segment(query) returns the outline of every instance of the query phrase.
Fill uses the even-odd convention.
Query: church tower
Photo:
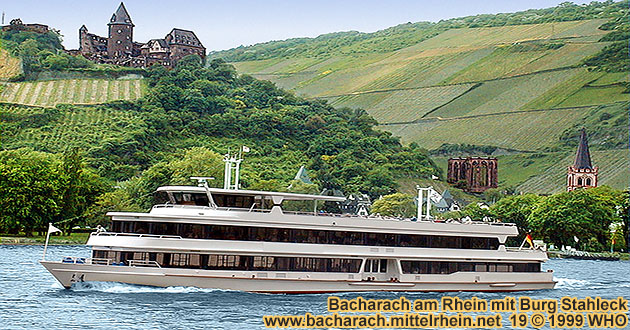
[[[131,55],[133,47],[133,29],[134,25],[123,3],[121,2],[118,8],[111,18],[108,24],[109,28],[109,32],[107,46],[107,51],[109,58],[123,58]]]
[[[598,167],[593,167],[591,161],[585,128],[582,128],[581,133],[580,140],[574,164],[568,168],[567,183],[567,191],[572,191],[576,189],[595,187],[598,187]]]

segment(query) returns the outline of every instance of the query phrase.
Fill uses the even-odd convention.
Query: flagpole
[[[47,250],[47,246],[49,242],[49,238],[51,233],[56,232],[60,232],[62,231],[52,225],[52,223],[49,223],[48,231],[47,232],[46,239],[44,247],[43,258],[42,256],[42,261],[45,261],[46,252]]]
[[[45,261],[45,258],[50,235],[51,233],[50,226],[53,224],[49,223],[49,227],[47,233],[45,243],[43,254],[42,261]]]

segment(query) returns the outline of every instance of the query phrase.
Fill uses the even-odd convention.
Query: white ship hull
[[[359,274],[327,274],[288,272],[257,272],[223,271],[146,267],[116,266],[92,264],[82,264],[47,261],[40,262],[64,287],[69,288],[76,282],[114,282],[161,287],[184,286],[266,293],[319,293],[385,291],[410,291],[431,292],[464,291],[497,292],[553,289],[555,284],[551,273],[519,273],[461,272],[445,275],[434,274],[420,275],[403,275],[399,282],[375,281],[361,281]]]

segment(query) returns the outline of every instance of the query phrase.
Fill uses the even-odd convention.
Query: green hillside
[[[618,188],[627,187],[628,183],[618,177],[630,177],[628,167],[604,170],[604,166],[617,166],[627,159],[627,153],[617,151],[628,145],[627,110],[630,103],[627,49],[621,46],[627,38],[628,1],[589,4],[581,6],[566,3],[554,8],[516,13],[470,17],[434,23],[418,23],[403,25],[370,34],[344,33],[267,43],[212,54],[231,60],[239,71],[264,79],[308,97],[326,100],[334,106],[364,109],[378,121],[381,128],[401,137],[404,143],[414,142],[427,149],[436,149],[445,143],[494,146],[523,152],[527,155],[545,153],[544,157],[532,158],[528,171],[500,171],[500,186],[518,187],[521,191],[550,192],[562,190],[563,180],[556,179],[565,174],[574,146],[575,131],[584,125],[591,136],[591,146],[595,151],[594,162],[602,168],[600,181]],[[388,40],[398,46],[389,48],[380,47]],[[318,53],[316,45],[325,50]]]

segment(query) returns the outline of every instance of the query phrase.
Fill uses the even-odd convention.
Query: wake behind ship
[[[341,202],[346,199],[342,197],[233,189],[239,185],[228,185],[222,189],[208,187],[202,177],[200,186],[169,186],[157,188],[156,196],[159,201],[148,213],[110,212],[111,222],[110,230],[91,233],[87,244],[93,248],[91,257],[66,257],[59,261],[41,261],[42,265],[67,289],[75,282],[94,281],[109,281],[152,286],[187,286],[271,293],[310,293],[368,291],[513,291],[551,289],[555,286],[552,272],[541,272],[541,264],[547,260],[546,252],[536,249],[507,248],[505,244],[507,238],[518,236],[515,224],[463,221],[440,222],[427,217],[418,221],[370,216],[344,216],[319,212],[317,208],[318,202]],[[311,212],[288,211],[284,205],[295,201],[314,205]],[[226,180],[229,184],[231,170],[226,163]]]

